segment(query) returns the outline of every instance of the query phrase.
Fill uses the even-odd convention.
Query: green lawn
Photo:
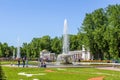
[[[10,67],[2,67],[3,70],[7,78],[7,80],[36,80],[34,79],[43,80],[88,80],[90,78],[102,76],[105,76],[104,80],[120,80],[120,72],[116,71],[105,70],[101,70],[92,68],[26,68]],[[24,72],[26,74],[35,74],[32,76],[28,77],[24,75],[18,75],[18,73],[22,73]],[[46,72],[46,70],[50,70],[53,72]],[[40,74],[45,74],[43,75]]]
[[[8,65],[13,64],[18,64],[18,62],[16,61],[1,61],[2,66],[3,65],[7,65],[6,64]],[[38,63],[37,61],[29,61],[28,63],[31,65],[36,65],[37,67]],[[21,61],[20,63],[22,64],[24,62]]]

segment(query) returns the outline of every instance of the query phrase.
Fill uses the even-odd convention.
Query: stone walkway
[[[89,68],[93,68],[95,67],[89,66],[85,66],[73,65],[48,65],[47,68],[77,68],[84,67]],[[120,68],[114,67],[96,67],[94,68],[100,69],[109,70],[120,71]],[[17,67],[19,66],[17,65],[1,65],[4,66],[13,67]],[[27,66],[30,67],[37,67],[39,66],[29,65]],[[23,65],[21,65],[18,67],[23,67]]]
[[[101,69],[108,70],[120,71],[120,68],[112,67],[97,67],[97,69]]]
[[[60,66],[54,65],[48,65],[47,68],[71,68],[69,67],[74,68],[80,68],[81,67],[92,68],[92,66],[77,66],[73,65],[75,66],[69,65],[58,65]],[[112,67],[97,67],[95,68],[100,69],[109,70],[120,71],[120,68]],[[14,67],[18,67],[17,65],[11,65],[13,66],[9,65],[1,65],[3,66]],[[39,66],[30,65],[27,67],[37,67]],[[22,67],[24,66],[20,65],[19,67]],[[94,67],[93,66],[93,68],[94,68]]]

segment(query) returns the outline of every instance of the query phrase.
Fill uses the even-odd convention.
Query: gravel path
[[[104,78],[104,76],[100,76],[102,77],[98,77],[87,79],[90,80],[103,80]]]

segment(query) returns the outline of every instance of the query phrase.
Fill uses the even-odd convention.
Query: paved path
[[[47,65],[47,68],[81,68],[79,67],[91,68],[91,66],[85,66],[73,65]],[[13,67],[17,67],[19,66],[17,65],[10,65],[6,64],[8,65],[3,65],[1,66]],[[28,65],[28,67],[37,67],[39,66],[32,65]],[[21,65],[18,67],[23,67],[23,65]],[[25,67],[26,67],[26,66],[25,65]]]
[[[120,68],[112,67],[97,67],[97,69],[101,69],[108,70],[120,71]]]
[[[88,68],[92,68],[92,66],[82,66],[78,65],[80,66],[72,65],[49,65],[46,67],[51,68],[59,68],[57,67],[66,68],[71,68],[69,67],[74,68],[78,68],[83,67]],[[120,68],[112,67],[95,67],[98,69],[111,70],[120,71]],[[17,65],[11,65],[13,66],[9,65],[1,65],[3,66],[14,67],[18,67]],[[27,67],[37,67],[39,66],[30,65]],[[19,67],[22,67],[24,66],[20,65]],[[93,66],[93,68],[94,68],[94,67]]]

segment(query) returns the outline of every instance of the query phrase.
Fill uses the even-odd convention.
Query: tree
[[[25,54],[28,59],[30,57],[29,54],[30,56],[29,52],[29,48],[27,43],[23,43],[22,47],[23,51],[22,53],[23,53],[25,57]]]
[[[82,30],[82,33],[83,31],[85,35],[83,39],[85,40],[84,44],[87,45],[90,49],[90,50],[93,54],[95,59],[105,59],[103,58],[112,59],[110,58],[114,59],[118,59],[120,56],[120,5],[109,5],[107,8],[103,9],[101,8],[96,10],[91,13],[87,14],[86,15],[82,25],[81,29],[78,30]],[[79,34],[81,34],[81,31],[79,31]]]
[[[106,10],[107,12],[106,11],[108,20],[109,25],[108,23],[108,28],[107,32],[109,32],[108,35],[109,35],[108,39],[109,43],[109,51],[111,55],[114,59],[118,59],[120,56],[120,5],[109,5]]]
[[[50,51],[50,49],[51,45],[50,47],[51,41],[50,36],[46,35],[48,36],[43,36],[41,39],[40,45],[41,43],[41,48],[42,50],[45,49],[49,51]]]
[[[2,47],[2,43],[0,43],[0,57],[3,57],[3,52]]]
[[[51,42],[51,50],[53,53],[60,54],[62,50],[62,43],[61,38],[56,37],[52,39]]]

